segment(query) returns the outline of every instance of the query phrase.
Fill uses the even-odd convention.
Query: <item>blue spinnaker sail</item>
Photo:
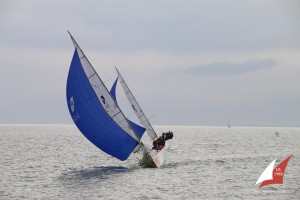
[[[112,96],[115,101],[116,102],[117,102],[116,97],[116,89],[118,78],[117,78],[114,83],[110,91],[110,92]]]
[[[72,60],[68,76],[67,85],[67,99],[69,111],[75,124],[85,137],[104,152],[121,160],[126,160],[134,149],[139,143],[134,139],[115,122],[109,115],[100,102],[88,79],[87,75],[85,73],[76,48]]]
[[[142,137],[146,129],[143,127],[129,120],[128,121],[133,129],[134,129],[137,134],[140,138]]]
[[[146,129],[143,127],[129,120],[127,121],[129,122],[131,126],[137,134],[139,137],[140,138],[142,137]],[[114,83],[110,91],[110,92],[112,96],[115,101],[116,102],[117,102],[116,95],[116,87],[118,79],[119,78],[117,78]]]

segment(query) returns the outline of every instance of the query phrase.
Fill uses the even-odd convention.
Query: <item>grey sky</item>
[[[269,60],[251,60],[241,63],[224,63],[226,62],[220,63],[213,63],[196,66],[192,66],[188,68],[186,72],[189,74],[194,75],[224,75],[229,74],[227,75],[240,74],[247,73],[253,71],[270,68],[276,64],[276,60],[267,59]]]
[[[109,88],[116,76],[113,65],[117,66],[148,116],[155,115],[151,120],[154,124],[187,125],[224,125],[228,120],[234,125],[283,126],[300,126],[300,77],[300,3],[296,0],[207,1],[178,1],[174,0],[164,1],[73,1],[1,0],[0,5],[0,71],[0,89],[1,93],[0,116],[0,123],[72,123],[67,108],[65,97],[65,88],[67,75],[74,49],[66,30],[71,32]]]

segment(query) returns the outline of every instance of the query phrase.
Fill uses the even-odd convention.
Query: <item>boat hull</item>
[[[157,168],[164,166],[166,162],[166,148],[163,148],[163,149],[159,151],[159,152],[152,156],[150,157],[152,158],[151,163],[152,167]]]
[[[155,168],[159,168],[165,165],[166,161],[166,152],[170,147],[170,141],[166,142],[166,146],[163,149],[159,150],[154,150],[148,151],[145,147],[144,150],[143,157],[140,163],[143,167]]]

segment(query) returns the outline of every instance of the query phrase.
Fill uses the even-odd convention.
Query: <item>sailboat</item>
[[[231,126],[230,121],[229,123],[229,118],[227,118],[227,127],[230,128]]]
[[[141,140],[144,133],[146,131],[151,140],[155,141],[158,137],[155,131],[133,95],[125,81],[117,69],[118,77],[109,91],[72,35],[68,32],[75,48],[68,75],[66,91],[66,97],[70,114],[75,124],[82,134],[92,143],[104,152],[122,161],[127,160],[132,153],[142,151],[143,157],[140,159],[139,164],[146,167],[152,167],[156,168],[161,167],[166,163],[166,151],[170,145],[170,141],[166,141],[166,145],[161,149],[158,150],[147,147]],[[131,121],[127,118],[117,103],[116,94],[116,86],[119,79],[123,89],[141,125]]]

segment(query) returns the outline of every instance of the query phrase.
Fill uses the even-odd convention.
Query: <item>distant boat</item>
[[[158,137],[152,126],[140,107],[118,70],[117,71],[118,77],[109,91],[81,49],[75,40],[69,32],[71,38],[75,49],[69,71],[67,83],[66,95],[70,114],[74,122],[83,135],[91,142],[100,149],[106,153],[122,161],[126,160],[132,152],[136,152],[143,149],[143,157],[139,163],[147,167],[160,167],[164,165],[166,161],[166,151],[169,145],[169,141],[166,141],[166,145],[161,149],[158,150],[146,148],[141,139],[146,129],[149,136],[152,140],[156,140]],[[119,78],[121,84],[132,107],[139,120],[141,125],[139,125],[127,119],[117,103],[116,94],[116,86]]]
[[[230,128],[231,126],[229,122],[229,120],[227,120],[227,127]]]

